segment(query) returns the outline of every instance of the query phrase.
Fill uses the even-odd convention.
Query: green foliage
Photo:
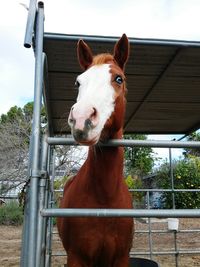
[[[129,175],[128,175],[125,180],[126,183],[129,189],[139,189],[143,188],[141,179],[136,175],[133,176]],[[142,192],[131,192],[131,193],[133,197],[134,202],[141,202],[143,197],[144,197],[144,193]]]
[[[25,104],[23,108],[22,108],[15,106],[11,107],[9,111],[5,114],[2,114],[0,118],[0,124],[6,123],[10,122],[11,123],[14,121],[19,121],[23,124],[24,121],[31,124],[32,117],[33,113],[34,106],[34,102],[27,102],[29,103]],[[43,105],[41,111],[42,122],[45,122],[46,120],[46,115],[45,108]]]
[[[191,155],[200,157],[200,148],[185,148],[185,150],[183,154],[186,156],[184,157],[189,157]],[[187,137],[187,141],[200,141],[200,132],[195,132],[191,134]]]
[[[23,222],[23,213],[22,209],[17,202],[18,201],[12,201],[5,204],[3,204],[0,208],[0,225],[21,225]]]
[[[63,177],[54,181],[54,189],[63,189],[65,184],[70,178],[69,176],[63,176]]]
[[[12,106],[14,107],[11,107],[9,111],[8,110],[7,114],[2,114],[1,117],[0,122],[2,123],[13,122],[14,120],[18,120],[23,118],[23,112],[21,108],[16,106]]]
[[[154,164],[154,157],[152,148],[148,147],[143,148],[135,147],[129,147],[125,148],[125,163],[126,175],[130,174],[133,175],[137,175],[141,176],[146,175],[151,172]],[[131,139],[146,140],[147,136],[145,135],[134,134],[130,135],[125,135],[124,138],[129,140]]]
[[[9,111],[8,110],[7,114],[2,114],[1,117],[0,121],[1,123],[12,122],[13,120],[20,119],[23,117],[23,112],[21,108],[16,106],[12,106],[14,107],[11,107]]]
[[[200,189],[200,158],[191,156],[182,160],[176,161],[173,163],[173,167],[174,185],[175,189]],[[176,208],[181,209],[191,208],[195,209],[196,208],[200,208],[200,194],[197,192],[175,192],[174,194],[175,198],[175,202]],[[161,188],[167,189],[171,189],[170,171],[168,163],[164,163],[160,168],[157,175],[158,183]],[[172,208],[172,193],[165,192],[162,196],[163,203],[165,208]]]

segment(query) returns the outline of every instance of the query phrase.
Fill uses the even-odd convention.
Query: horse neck
[[[120,188],[119,184],[122,182],[123,176],[123,147],[103,147],[95,146],[89,148],[88,157],[86,161],[86,166],[87,178],[92,187],[93,192],[103,201],[107,201],[108,198],[111,199],[115,196]],[[122,139],[122,128],[120,131],[113,136],[113,138]]]

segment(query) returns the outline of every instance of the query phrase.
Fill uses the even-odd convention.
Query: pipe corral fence
[[[177,245],[177,235],[185,233],[199,233],[200,229],[186,230],[170,229],[174,239],[174,250],[172,251],[159,249],[159,251],[155,251],[153,247],[152,236],[170,232],[167,230],[158,230],[152,229],[152,218],[200,218],[200,209],[175,209],[175,203],[173,203],[173,209],[152,209],[150,206],[149,196],[151,192],[162,192],[166,191],[174,194],[177,192],[199,192],[200,189],[184,189],[182,190],[173,188],[173,174],[171,178],[172,184],[172,189],[140,189],[131,191],[143,192],[146,194],[147,204],[145,209],[59,209],[53,207],[54,191],[53,184],[55,173],[54,163],[55,159],[54,148],[57,145],[77,145],[73,139],[61,137],[55,137],[50,134],[52,131],[52,126],[49,122],[50,113],[49,108],[49,100],[46,93],[48,85],[48,59],[43,50],[44,22],[44,7],[42,2],[37,3],[37,0],[31,0],[30,3],[26,31],[24,46],[28,48],[33,46],[35,54],[35,73],[34,96],[34,105],[32,131],[30,143],[29,185],[27,189],[23,231],[21,261],[21,267],[30,267],[51,266],[51,262],[52,256],[58,255],[52,251],[53,217],[84,216],[113,217],[122,217],[147,218],[147,230],[139,230],[135,233],[147,234],[149,239],[149,251],[135,253],[131,252],[132,257],[144,256],[151,259],[159,255],[173,255],[175,258],[175,266],[178,266],[178,260],[180,255],[188,254],[189,255],[200,255],[200,250],[180,250]],[[111,140],[106,143],[99,145],[106,146],[118,146],[149,147],[168,148],[171,157],[171,148],[200,148],[200,142],[171,141]],[[46,108],[48,121],[46,134],[41,137],[41,121],[40,114],[42,103],[42,97]],[[115,41],[115,38],[108,39],[99,36],[99,40],[111,42]],[[154,41],[158,44],[164,44],[164,41]],[[181,45],[188,46],[188,43],[181,43]],[[193,46],[200,46],[200,44],[193,44]],[[172,42],[172,45],[180,43]]]

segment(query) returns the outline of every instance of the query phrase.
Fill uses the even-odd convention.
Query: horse
[[[76,175],[66,183],[60,208],[95,208],[128,209],[132,208],[132,199],[124,180],[123,175],[123,158],[124,156],[122,147],[114,147],[100,146],[98,142],[104,142],[109,139],[118,139],[122,138],[123,132],[123,126],[126,102],[125,98],[126,88],[124,69],[129,56],[130,45],[127,37],[124,33],[121,38],[115,43],[113,55],[106,53],[93,56],[91,48],[83,40],[79,40],[77,46],[77,54],[79,63],[84,72],[77,77],[75,85],[78,89],[77,101],[71,108],[68,120],[73,137],[79,144],[89,146],[88,156],[85,162]],[[133,219],[124,217],[59,217],[57,223],[58,231],[64,247],[67,253],[67,267],[129,267],[129,252],[132,246],[133,230]]]

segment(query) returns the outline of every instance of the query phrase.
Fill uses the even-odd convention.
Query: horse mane
[[[94,56],[93,60],[92,65],[100,65],[110,63],[114,61],[114,58],[111,54],[107,53],[104,53]]]

